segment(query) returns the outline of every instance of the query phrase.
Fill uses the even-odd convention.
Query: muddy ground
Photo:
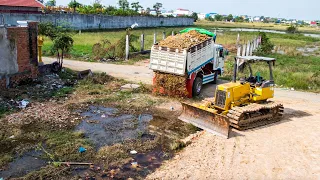
[[[99,73],[81,80],[77,79],[77,74],[70,70],[66,69],[58,74],[46,74],[35,80],[24,83],[18,86],[1,92],[1,106],[5,110],[1,112],[0,124],[1,128],[0,135],[0,178],[9,179],[124,179],[132,178],[142,179],[159,168],[163,161],[171,159],[177,151],[185,147],[187,141],[181,141],[191,134],[196,133],[199,129],[191,125],[182,122],[177,119],[179,112],[171,108],[160,108],[162,104],[173,100],[163,97],[152,97],[150,86],[142,84],[136,89],[124,90],[120,87],[130,82]],[[21,108],[22,101],[28,102],[27,107]]]

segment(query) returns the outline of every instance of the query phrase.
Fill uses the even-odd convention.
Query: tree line
[[[101,0],[94,0],[93,4],[87,5],[79,3],[77,0],[71,0],[68,5],[69,8],[73,10],[74,13],[87,14],[103,14],[108,15],[123,16],[144,15],[149,15],[152,10],[150,7],[144,8],[142,7],[138,1],[136,2],[129,3],[128,0],[119,0],[118,2],[118,6],[111,6],[113,5],[106,6],[101,3]],[[45,2],[42,0],[40,2],[44,3],[46,6],[45,12],[48,13],[55,10],[55,9],[51,7],[56,7],[56,0],[49,0]],[[161,15],[161,11],[160,10],[163,6],[163,4],[158,2],[154,4],[152,8],[156,12],[156,16],[160,16]]]

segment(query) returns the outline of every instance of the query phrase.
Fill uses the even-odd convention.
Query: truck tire
[[[201,95],[200,94],[202,89],[202,85],[203,81],[201,77],[196,77],[196,78],[193,83],[192,94],[193,92],[193,97]]]
[[[214,81],[213,79],[212,84],[217,84],[218,74],[218,72],[215,72],[214,77]]]

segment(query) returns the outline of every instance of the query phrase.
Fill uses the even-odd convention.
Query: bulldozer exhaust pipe
[[[229,123],[228,118],[222,115],[216,114],[212,112],[201,109],[192,105],[190,105],[186,103],[181,103],[183,109],[182,114],[177,118],[180,120],[184,121],[184,122],[193,124],[195,126],[205,130],[211,133],[225,138],[229,138],[230,127]]]

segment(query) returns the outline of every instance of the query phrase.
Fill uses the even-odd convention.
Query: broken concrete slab
[[[121,90],[124,91],[135,90],[141,87],[139,86],[141,85],[135,84],[127,84],[122,86],[121,85]]]

